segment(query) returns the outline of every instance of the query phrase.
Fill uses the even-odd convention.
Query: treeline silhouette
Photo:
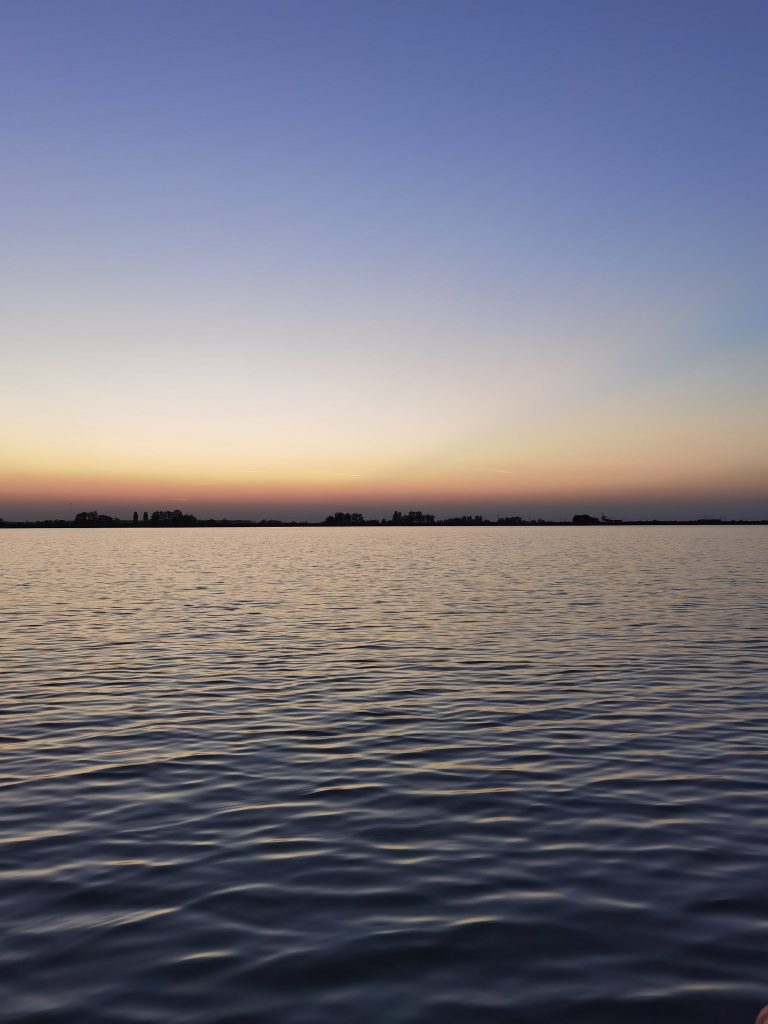
[[[352,513],[339,512],[328,516],[324,521],[326,525],[338,525],[342,526],[349,525],[366,525],[366,521],[364,517],[361,513]]]
[[[113,517],[106,515],[100,514],[96,511],[80,512],[75,516],[74,520],[75,524],[84,525],[103,524],[112,523],[116,521]]]
[[[174,526],[183,525],[307,526],[311,525],[334,526],[397,526],[456,525],[503,525],[544,524],[545,520],[525,520],[518,516],[500,517],[493,521],[479,515],[465,515],[437,520],[436,515],[418,510],[404,512],[394,510],[390,519],[366,518],[362,513],[339,511],[327,516],[323,522],[317,523],[291,521],[287,522],[278,519],[246,520],[214,519],[199,520],[196,516],[176,510],[156,510],[150,513],[144,511],[140,519],[138,511],[133,511],[132,520],[134,525]],[[79,526],[112,525],[124,525],[124,520],[94,511],[78,513],[74,518],[74,524]],[[64,521],[58,520],[53,521],[47,520],[48,525],[64,525]]]
[[[247,519],[198,519],[195,515],[176,509],[140,513],[136,510],[128,520],[104,514],[95,510],[78,512],[72,520],[50,519],[36,521],[10,522],[0,519],[0,528],[51,527],[61,528],[144,527],[336,527],[380,526],[391,527],[446,526],[565,526],[700,525],[768,525],[768,519],[750,520],[724,520],[719,518],[630,520],[613,519],[602,515],[576,514],[568,521],[524,518],[520,516],[498,516],[494,521],[479,515],[464,515],[439,519],[433,514],[412,510],[406,513],[396,510],[389,519],[366,518],[362,513],[341,511],[333,513],[320,522],[272,519],[251,520]]]
[[[168,510],[164,511],[153,511],[149,518],[149,522],[157,524],[167,524],[194,523],[198,521],[194,515],[183,513],[177,509],[172,511]],[[145,511],[144,518],[147,515]]]
[[[366,519],[362,513],[338,512],[325,518],[324,525],[344,526],[349,525],[393,525],[397,526],[412,525],[433,525],[436,521],[435,516],[431,514],[426,514],[420,511],[410,511],[406,513],[394,511],[391,519]]]
[[[194,524],[198,522],[197,517],[191,514],[183,513],[180,509],[174,510],[155,510],[151,514],[144,510],[141,520],[143,524],[167,525]],[[101,514],[96,511],[85,511],[75,515],[74,524],[80,526],[109,525],[123,525],[125,521],[108,515]],[[139,524],[139,513],[134,510],[132,520],[134,524]]]
[[[407,513],[401,513],[398,511],[394,511],[391,519],[389,522],[393,525],[431,525],[435,523],[435,516],[431,514],[425,514],[420,511],[410,511]]]

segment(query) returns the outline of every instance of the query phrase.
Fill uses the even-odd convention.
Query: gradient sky
[[[2,361],[0,377],[0,517],[15,518],[182,507],[202,515],[305,516],[345,509],[379,515],[401,507],[448,513],[768,516],[766,197],[768,190],[768,5],[750,0],[369,0],[208,0],[4,0],[0,6]]]

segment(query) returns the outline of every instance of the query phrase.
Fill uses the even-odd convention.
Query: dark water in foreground
[[[0,1018],[20,1022],[351,1024],[530,1022],[749,1024],[768,995],[768,708],[766,527],[557,529],[7,531],[0,535],[2,656],[0,816]]]

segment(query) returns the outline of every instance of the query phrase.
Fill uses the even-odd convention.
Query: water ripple
[[[430,1024],[567,1020],[589,1024],[749,1021],[768,996],[768,900],[764,883],[768,834],[768,647],[764,528],[660,528],[649,529],[6,531],[0,535],[4,570],[0,604],[4,685],[0,702],[0,905],[6,933],[0,951],[0,991],[5,1019],[21,1022],[221,1024]]]

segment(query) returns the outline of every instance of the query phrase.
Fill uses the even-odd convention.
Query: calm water
[[[766,528],[656,528],[10,531],[0,532],[2,641],[0,842],[0,1017],[15,1022],[353,1024],[528,1022],[749,1024],[768,995],[768,630]]]

